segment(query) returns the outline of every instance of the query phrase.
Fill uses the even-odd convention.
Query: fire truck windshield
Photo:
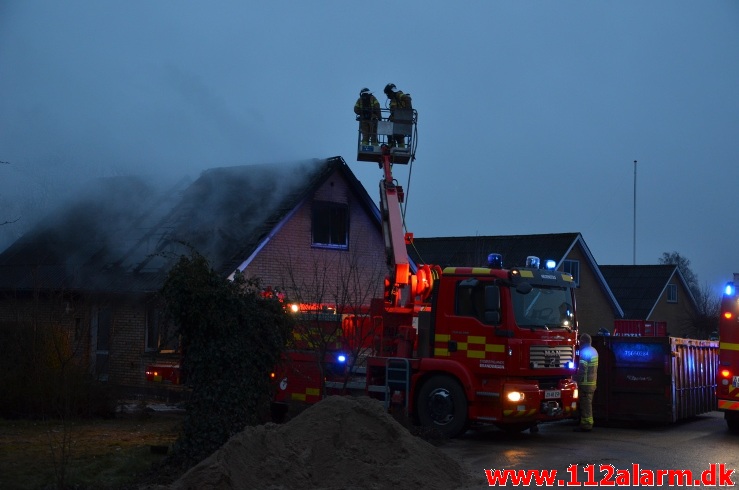
[[[574,316],[572,308],[570,292],[569,288],[534,286],[530,293],[524,294],[511,288],[512,301],[517,325],[522,328],[541,328],[545,329],[556,328],[571,329],[574,322]]]

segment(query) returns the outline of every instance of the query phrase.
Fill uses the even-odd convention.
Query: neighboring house
[[[144,367],[167,354],[176,359],[178,346],[173,327],[168,328],[157,295],[170,268],[180,256],[198,252],[209,260],[211,267],[226,279],[239,270],[247,277],[259,277],[265,287],[282,289],[294,300],[332,302],[343,287],[350,294],[341,301],[359,301],[382,294],[382,281],[387,271],[379,212],[372,199],[341,157],[298,163],[212,168],[191,183],[183,181],[163,192],[141,178],[115,177],[96,181],[0,254],[0,329],[51,327],[64,332],[69,342],[81,348],[74,355],[88,363],[96,378],[130,391],[145,392]]]
[[[667,265],[602,265],[600,268],[610,287],[624,311],[624,319],[666,322],[668,335],[681,337],[690,335],[694,319],[697,315],[697,307],[695,299],[677,265],[669,264]]]
[[[503,264],[505,268],[524,265],[527,256],[537,256],[543,261],[550,259],[556,260],[556,269],[572,274],[577,284],[576,298],[580,332],[596,333],[602,326],[611,330],[615,320],[622,317],[623,313],[619,304],[601,273],[581,234],[577,233],[501,236],[478,236],[456,237],[415,238],[413,244],[408,246],[409,255],[418,264],[436,264],[442,267],[453,266],[486,266],[488,253],[499,253],[503,255]]]

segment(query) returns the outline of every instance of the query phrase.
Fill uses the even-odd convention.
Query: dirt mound
[[[270,424],[249,428],[233,437],[221,448],[189,471],[171,486],[171,490],[190,489],[368,489],[405,488],[450,489],[468,485],[471,477],[460,464],[429,443],[412,435],[385,411],[381,402],[366,397],[344,397],[335,396],[327,398],[306,410],[285,425]]]

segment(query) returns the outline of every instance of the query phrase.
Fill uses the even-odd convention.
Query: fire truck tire
[[[442,436],[452,438],[462,434],[467,428],[467,417],[468,403],[464,390],[457,380],[449,376],[439,375],[430,378],[420,387],[417,403],[417,413],[419,424],[423,427],[436,429]]]
[[[739,433],[739,412],[725,412],[725,418],[729,431],[735,433]]]
[[[270,407],[270,416],[273,423],[279,424],[284,423],[289,408],[286,403],[276,402],[271,402]]]

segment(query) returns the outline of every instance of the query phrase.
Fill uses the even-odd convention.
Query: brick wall
[[[265,286],[279,287],[295,300],[331,302],[349,289],[352,296],[347,300],[353,304],[369,304],[369,299],[382,294],[382,282],[387,272],[383,239],[377,222],[368,214],[356,197],[352,195],[346,182],[339,174],[335,174],[308,200],[296,211],[290,219],[260,252],[243,272],[248,277],[260,277]],[[343,250],[315,247],[311,246],[311,205],[314,200],[347,204],[349,209],[349,238],[347,250]]]

